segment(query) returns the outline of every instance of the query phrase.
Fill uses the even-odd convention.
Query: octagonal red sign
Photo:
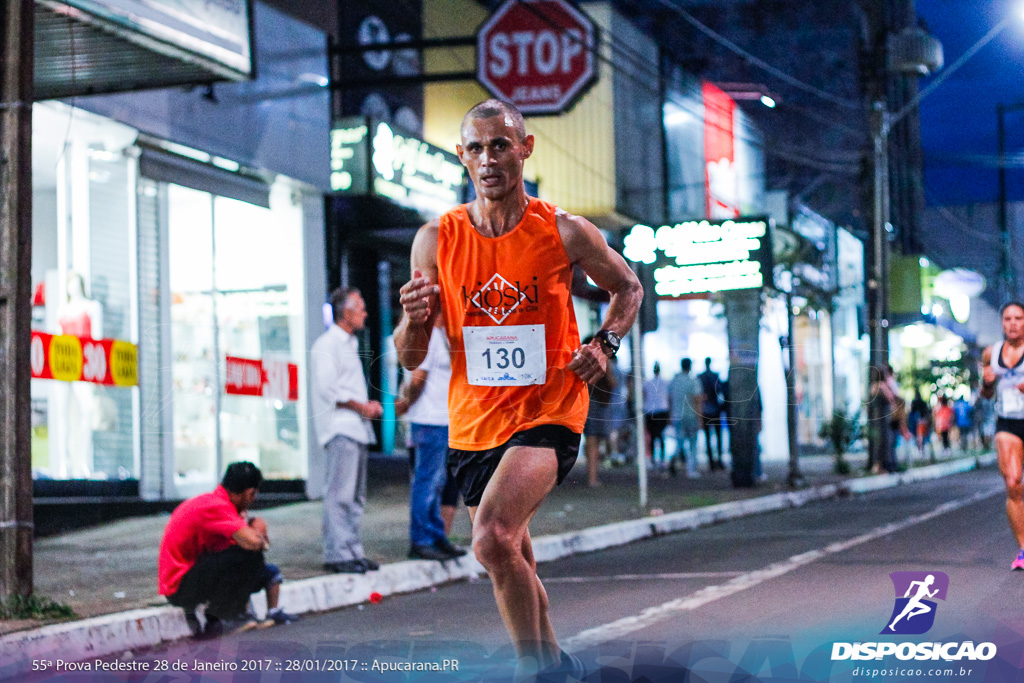
[[[596,75],[595,55],[596,31],[591,20],[566,0],[506,0],[483,25],[477,34],[477,78],[495,97],[514,103],[524,114],[558,114],[568,108],[592,83]]]

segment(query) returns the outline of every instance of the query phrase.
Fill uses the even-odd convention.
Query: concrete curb
[[[965,458],[894,474],[878,475],[706,507],[604,525],[567,533],[537,538],[532,541],[537,562],[546,562],[578,554],[627,544],[637,540],[694,529],[742,517],[791,508],[847,494],[861,494],[912,483],[930,480],[993,465],[997,461],[994,452],[974,458]],[[112,614],[0,636],[0,679],[31,672],[32,660],[84,661],[187,637],[190,633],[181,609],[165,606]],[[483,567],[470,555],[454,561],[406,561],[386,565],[373,574],[320,576],[282,584],[281,602],[292,613],[320,612],[368,602],[374,592],[383,597],[417,591],[455,581],[473,578],[485,574]],[[257,612],[262,614],[266,608],[262,593],[252,599]]]

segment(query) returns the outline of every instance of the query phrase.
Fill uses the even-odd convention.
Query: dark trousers
[[[232,619],[245,612],[250,595],[266,587],[268,579],[267,568],[262,551],[250,551],[234,545],[223,551],[202,555],[182,579],[177,592],[168,597],[169,602],[190,612],[200,604],[209,603],[205,613],[224,619]]]
[[[706,416],[703,421],[703,429],[706,441],[707,456],[709,461],[709,465],[713,470],[717,467],[724,468],[723,457],[721,415],[716,413]],[[717,463],[714,459],[711,442],[711,435],[713,429],[716,437],[718,452]]]
[[[651,438],[651,455],[652,461],[662,461],[666,460],[666,454],[663,433],[669,423],[669,413],[665,410],[652,413],[646,414],[645,419],[646,428]],[[656,456],[660,452],[660,459]]]

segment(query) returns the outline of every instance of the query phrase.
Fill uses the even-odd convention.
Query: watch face
[[[620,346],[621,339],[615,332],[608,330],[602,330],[598,335],[598,337],[606,348],[610,351],[610,355],[614,356],[617,352]]]

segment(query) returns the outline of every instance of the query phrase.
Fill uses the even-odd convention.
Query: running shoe
[[[1011,570],[1024,570],[1024,549],[1021,549],[1016,556],[1014,560],[1011,565]]]
[[[293,623],[298,620],[298,616],[287,613],[282,608],[276,608],[268,612],[266,620],[270,622],[268,625],[283,625]]]
[[[578,657],[563,650],[560,655],[560,661],[544,670],[538,672],[535,679],[537,683],[576,683],[583,680],[588,674],[586,666]]]

